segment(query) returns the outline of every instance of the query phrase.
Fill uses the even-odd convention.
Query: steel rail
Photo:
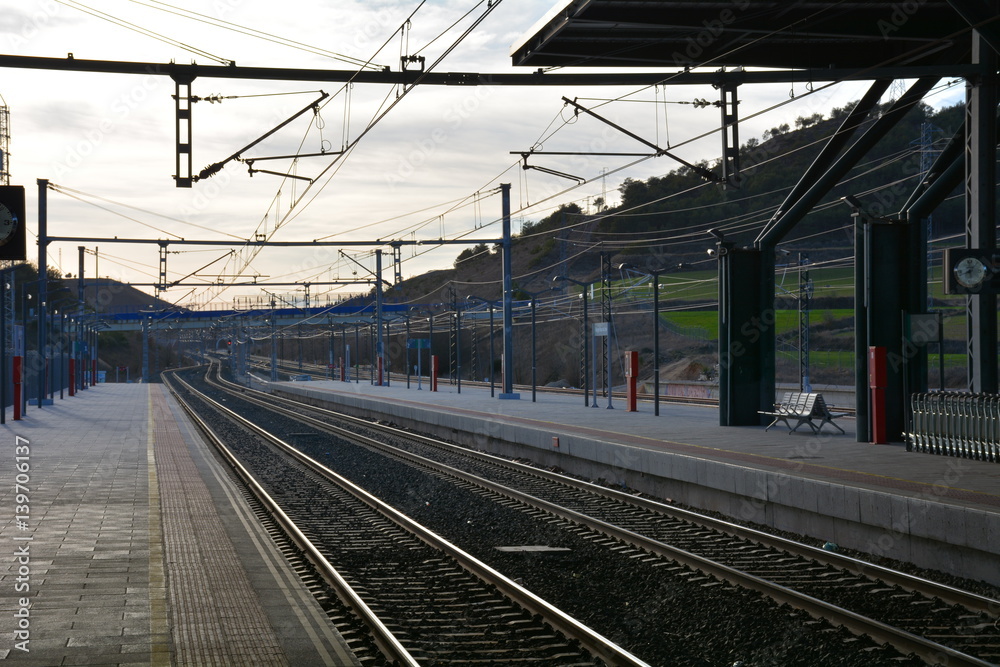
[[[551,626],[569,638],[575,639],[587,650],[610,665],[618,667],[650,667],[647,663],[526,589],[485,563],[479,560],[345,478],[304,454],[291,445],[223,405],[188,386],[190,390],[232,420],[270,442],[318,474],[347,491],[426,543],[446,554],[474,576],[498,589],[501,593],[526,610],[541,617]]]
[[[252,390],[256,394],[267,395],[269,399],[268,407],[274,408],[274,400],[282,400],[316,412],[382,431],[477,460],[489,463],[632,505],[673,518],[690,522],[737,537],[808,558],[827,565],[877,578],[887,584],[896,585],[907,590],[936,597],[950,604],[957,604],[973,610],[995,615],[1000,607],[1000,601],[885,567],[866,561],[823,549],[713,517],[607,487],[449,443],[424,435],[382,424],[378,424],[349,415],[285,398]],[[236,387],[220,377],[220,382]]]
[[[660,402],[669,404],[714,407],[718,407],[718,399],[694,397],[661,395]],[[329,369],[320,364],[304,363],[300,372],[296,364],[283,364],[279,362],[278,368],[292,375],[296,375],[311,368],[315,370],[313,374],[325,376]],[[581,390],[577,388],[547,387],[535,387],[538,392],[556,395],[579,395]],[[258,361],[252,361],[251,365],[262,370],[267,370],[271,367],[268,359],[262,359]],[[489,386],[488,382],[463,379],[463,385],[474,386]],[[640,402],[647,403],[653,401],[653,396],[640,393],[637,397]],[[527,392],[531,390],[531,385],[521,384],[515,384],[514,388]],[[616,399],[626,399],[625,392],[612,392],[612,397]],[[854,413],[854,409],[837,407],[838,412]],[[393,373],[394,378],[403,374]],[[399,378],[392,381],[399,382]],[[424,379],[429,379],[425,374]]]
[[[904,653],[913,653],[932,663],[946,657],[950,666],[989,667],[990,663],[943,645],[736,569],[505,486],[453,468],[413,453],[400,450],[376,440],[276,406],[271,395],[271,402],[254,399],[263,406],[313,426],[368,445],[437,472],[443,473],[612,537],[638,548],[665,557],[733,584],[759,592],[773,599],[803,610],[813,616],[841,625],[859,634],[867,634],[876,641],[889,643]],[[979,610],[995,613],[997,602],[984,597],[897,572],[858,560],[692,513],[682,512],[694,516],[697,523],[712,523],[721,527],[716,529],[755,541],[765,538],[776,548],[788,550],[846,569],[867,569],[869,576],[885,577],[911,590],[933,595]],[[674,514],[677,509],[618,493],[578,481],[571,486],[593,490],[607,496]],[[470,454],[468,450],[369,421],[357,420],[366,427]],[[544,477],[567,484],[567,478],[548,473]],[[475,452],[476,459],[496,458]],[[516,467],[510,462],[497,459],[503,466]],[[525,470],[538,476],[538,469]],[[324,410],[308,406],[312,410]]]
[[[214,431],[197,413],[171,384],[172,379],[183,385],[194,394],[201,395],[183,380],[172,373],[164,373],[164,379],[171,392],[193,421],[211,443],[222,455],[251,491],[266,508],[285,532],[314,565],[320,574],[334,590],[342,602],[355,613],[370,630],[374,641],[385,657],[401,667],[419,667],[420,663],[412,656],[357,593],[304,534],[234,455]]]

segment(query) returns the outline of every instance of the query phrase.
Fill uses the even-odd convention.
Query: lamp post
[[[58,321],[58,334],[52,337],[57,341],[52,352],[54,356],[58,354],[58,370],[52,369],[57,373],[59,388],[60,399],[64,399],[64,389],[63,385],[65,365],[64,361],[65,349],[65,321],[66,315],[64,304],[75,303],[75,298],[64,297],[53,302],[53,316],[50,321],[54,334]],[[69,291],[67,287],[61,287],[49,294],[63,291]],[[54,399],[54,386],[50,386],[50,399]]]
[[[58,379],[60,399],[64,399],[63,386],[63,345],[61,340],[57,348],[59,361],[58,366]],[[53,328],[57,320],[59,323],[59,329],[57,339],[61,339],[64,331],[65,312],[61,313],[59,309],[55,308],[53,312]]]
[[[409,356],[409,348],[411,335],[410,326],[410,318],[409,314],[404,314],[400,313],[399,316],[405,318],[404,354],[406,370],[406,386],[409,390],[411,382],[411,370]],[[419,350],[418,348],[417,353],[419,358]]]
[[[271,383],[276,382],[278,378],[277,359],[278,352],[277,347],[277,324],[278,314],[276,310],[276,301],[272,298],[270,305],[271,309],[270,316],[271,333],[270,334],[270,355],[271,359],[270,378]]]
[[[456,299],[455,308],[455,317],[456,333],[455,337],[456,345],[456,367],[457,393],[461,394],[461,309]]]
[[[536,352],[536,312],[538,296],[546,292],[555,291],[559,289],[555,287],[551,287],[537,292],[532,292],[522,289],[518,290],[530,296],[531,330],[531,373],[532,395],[532,402],[536,402],[537,373]]]
[[[411,382],[411,370],[409,360],[410,338],[410,317],[409,313],[398,312],[391,318],[384,320],[386,336],[388,338],[390,351],[392,350],[392,325],[402,319],[404,322],[404,343],[403,347],[404,357],[404,363],[406,375],[406,388],[409,389]],[[386,386],[390,386],[392,354],[386,356],[385,367]]]
[[[356,358],[354,372],[354,379],[356,384],[360,382],[359,378],[361,354],[360,351],[360,320],[355,320],[355,352]]]
[[[20,380],[22,384],[21,399],[22,403],[20,413],[25,415],[27,411],[27,384],[26,380],[27,372],[27,325],[28,303],[33,297],[27,290],[28,286],[39,281],[27,281],[21,284],[21,298],[22,316],[21,320],[23,353],[22,352],[21,376]]]
[[[807,392],[812,392],[810,373],[810,343],[809,339],[810,331],[810,303],[813,290],[813,283],[809,276],[809,268],[802,269],[810,264],[809,257],[799,253],[798,260],[799,294],[798,302],[799,318],[799,356],[800,378],[800,391]]]
[[[490,393],[491,397],[495,397],[495,378],[494,367],[495,363],[494,356],[494,302],[475,296],[470,295],[466,297],[467,301],[472,300],[476,300],[481,302],[489,308],[489,348],[490,360],[489,364],[490,382]]]
[[[687,268],[687,264],[680,263],[673,267],[652,270],[646,269],[639,269],[630,264],[619,264],[619,270],[632,269],[648,275],[652,278],[653,298],[653,334],[654,360],[653,364],[654,372],[654,416],[659,416],[660,382],[659,328],[660,323],[659,312],[659,279],[660,275],[679,269]]]
[[[593,283],[582,282],[566,276],[557,276],[553,278],[553,282],[570,282],[582,287],[583,309],[583,322],[582,324],[584,333],[583,338],[584,374],[584,399],[585,407],[590,407],[589,394],[589,340],[590,334],[588,320],[588,289]],[[593,407],[597,407],[596,400],[596,396]]]
[[[328,338],[329,349],[328,350],[328,376],[330,381],[332,382],[334,378],[333,376],[334,372],[334,333],[332,319],[328,317],[328,325],[330,328]]]
[[[410,307],[409,312],[428,315],[429,332],[428,337],[428,365],[429,373],[432,373],[433,358],[434,310],[422,309],[415,307]],[[421,390],[422,374],[418,370],[418,390]],[[417,348],[418,368],[420,364],[421,354],[420,348]]]
[[[0,270],[0,424],[6,424],[7,381],[8,373],[7,349],[8,345],[7,336],[7,326],[6,315],[9,284],[7,275],[17,268],[16,266]]]
[[[79,377],[80,387],[81,392],[89,389],[87,378],[89,377],[87,360],[89,353],[89,349],[90,327],[92,326],[89,322],[85,322],[82,316],[79,324],[78,351],[78,366],[77,373]]]

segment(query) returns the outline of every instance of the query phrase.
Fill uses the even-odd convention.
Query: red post
[[[75,395],[75,360],[72,356],[68,360],[68,392],[71,397]]]
[[[886,348],[871,346],[869,350],[868,358],[871,420],[870,440],[871,444],[887,444],[886,411],[885,391],[887,382],[887,363]]]
[[[377,358],[377,386],[384,386],[383,375],[383,357],[379,356]]]
[[[340,368],[340,379],[342,382],[345,381],[346,375],[346,369],[344,365],[344,358],[340,356],[339,360]]]
[[[625,375],[627,379],[627,412],[633,412],[637,411],[637,388],[638,366],[638,351],[627,351],[625,354]]]
[[[22,394],[22,357],[18,355],[13,357],[13,394],[13,420],[21,420]]]
[[[430,381],[431,386],[430,391],[434,392],[438,391],[439,356],[433,354],[431,358]]]
[[[97,382],[97,363],[96,359],[92,360],[91,384],[91,386],[96,386]]]

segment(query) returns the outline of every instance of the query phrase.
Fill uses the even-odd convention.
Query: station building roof
[[[932,0],[827,1],[781,0],[665,1],[649,0],[564,0],[511,47],[513,65],[542,68],[557,67],[738,67],[796,69],[803,68],[855,68],[968,63],[971,27],[948,2]]]

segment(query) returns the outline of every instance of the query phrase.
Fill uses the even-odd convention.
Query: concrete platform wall
[[[551,430],[494,419],[468,416],[372,399],[359,395],[335,394],[302,386],[293,393],[277,388],[274,393],[373,420],[385,421],[490,453],[533,460],[539,466],[558,468],[570,474],[596,480],[601,479],[705,511],[713,511],[740,520],[808,536],[881,557],[909,561],[923,567],[1000,585],[1000,513],[941,503],[932,496],[916,498],[791,474],[600,440],[561,431],[554,423]]]

